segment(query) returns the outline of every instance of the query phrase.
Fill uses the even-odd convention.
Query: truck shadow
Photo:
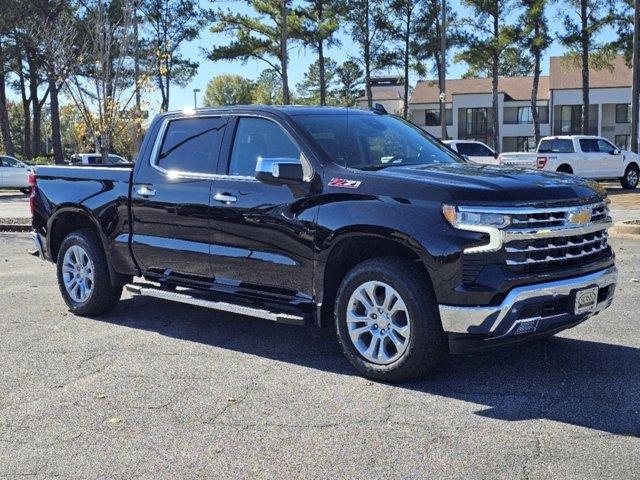
[[[487,407],[475,413],[488,418],[512,421],[535,419],[547,419],[615,434],[640,436],[640,349],[611,344],[557,337],[546,340],[492,351],[481,355],[450,356],[439,374],[423,380],[397,385],[398,388],[465,401]],[[134,298],[123,300],[115,312],[98,320],[124,326],[156,332],[166,336],[222,348],[343,375],[355,375],[336,342],[333,328],[319,329],[314,326],[295,327],[152,299]]]

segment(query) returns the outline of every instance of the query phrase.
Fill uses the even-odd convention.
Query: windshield
[[[359,113],[308,115],[301,115],[293,117],[320,145],[333,161],[345,167],[367,170],[374,170],[394,166],[444,164],[464,161],[446,147],[440,144],[420,129],[401,119],[387,115],[370,115]]]

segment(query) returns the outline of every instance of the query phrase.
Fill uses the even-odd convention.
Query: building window
[[[616,123],[624,124],[627,123],[631,123],[631,109],[629,104],[616,104]]]
[[[439,109],[426,109],[425,112],[425,126],[441,126],[440,113]],[[452,125],[452,109],[448,108],[446,110],[445,108],[446,122],[447,125]]]
[[[561,108],[561,132],[569,134],[577,134],[581,132],[582,116],[582,105],[563,105]]]
[[[522,107],[517,107],[517,113],[516,124],[533,124],[532,106],[524,106]],[[538,120],[540,124],[544,124],[548,123],[548,106],[537,106]]]
[[[465,133],[469,139],[471,136],[482,136],[488,133],[488,108],[469,108],[465,110]]]
[[[630,139],[630,135],[616,135],[615,138],[615,142],[614,142],[617,147],[622,150],[628,150],[629,148]]]
[[[517,151],[522,152],[536,152],[537,145],[535,141],[535,137],[531,136],[518,136],[516,140],[517,144]]]

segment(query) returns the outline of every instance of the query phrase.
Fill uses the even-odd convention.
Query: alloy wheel
[[[372,363],[384,365],[392,363],[402,357],[408,347],[411,333],[411,319],[406,305],[398,292],[392,286],[380,281],[368,281],[356,288],[349,299],[346,315],[346,322],[350,338],[354,346],[360,355]]]
[[[89,297],[93,288],[94,282],[94,265],[86,251],[78,245],[73,245],[65,252],[62,269],[63,281],[67,292],[73,301],[79,303],[85,302]]]

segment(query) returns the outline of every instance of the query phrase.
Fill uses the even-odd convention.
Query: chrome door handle
[[[141,185],[136,188],[136,194],[137,194],[143,197],[151,197],[155,196],[156,192],[154,189],[147,185]]]
[[[234,203],[237,201],[237,197],[234,196],[226,193],[216,193],[213,197],[216,201],[225,203],[229,204],[230,203]]]

